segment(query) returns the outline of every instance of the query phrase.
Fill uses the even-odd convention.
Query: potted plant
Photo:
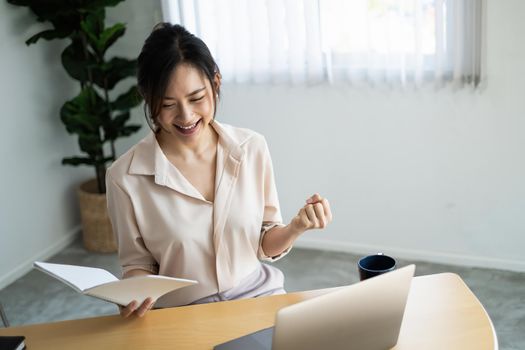
[[[128,59],[120,57],[106,58],[106,52],[125,32],[125,24],[119,23],[109,27],[105,26],[105,7],[118,5],[122,0],[7,0],[10,4],[28,7],[37,17],[37,21],[51,23],[51,28],[35,34],[25,42],[28,46],[42,39],[50,40],[59,39],[69,39],[69,44],[61,53],[61,62],[68,75],[79,82],[80,93],[72,99],[65,102],[60,111],[60,117],[68,133],[78,136],[78,144],[84,155],[64,158],[62,164],[75,166],[84,165],[92,166],[95,171],[96,178],[80,185],[78,192],[82,219],[84,245],[89,250],[103,252],[111,252],[116,250],[116,244],[111,229],[111,225],[106,211],[105,186],[105,173],[107,164],[116,159],[115,144],[117,139],[131,135],[140,129],[140,125],[129,124],[130,110],[142,102],[136,84],[115,98],[110,98],[110,93],[118,83],[125,79],[136,75],[137,59]]]

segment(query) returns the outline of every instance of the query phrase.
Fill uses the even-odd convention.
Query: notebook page
[[[125,306],[135,299],[140,305],[148,296],[156,300],[163,295],[174,290],[199,283],[193,280],[174,278],[165,276],[151,275],[144,276],[137,276],[98,286],[86,291],[85,294],[93,296]]]
[[[110,282],[117,281],[119,279],[104,269],[70,265],[39,262],[35,262],[34,266],[40,270],[56,278],[69,285],[78,291],[84,292],[83,291],[101,284],[104,284]]]

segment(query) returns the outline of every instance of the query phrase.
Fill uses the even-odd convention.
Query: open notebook
[[[120,280],[109,272],[103,269],[97,268],[40,262],[34,262],[34,267],[39,270],[63,282],[80,293],[124,306],[128,305],[131,301],[136,300],[140,305],[146,298],[151,297],[155,301],[164,294],[187,286],[197,284],[197,281],[156,275],[149,275],[133,277]]]

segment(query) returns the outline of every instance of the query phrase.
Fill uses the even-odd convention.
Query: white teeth
[[[176,125],[179,127],[183,129],[188,130],[194,128],[197,124],[198,122],[195,123],[187,127]]]

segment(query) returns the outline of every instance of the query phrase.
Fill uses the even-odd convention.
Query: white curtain
[[[478,86],[482,79],[485,0],[162,0],[165,21],[181,24],[206,42],[217,61],[225,81],[244,83],[292,83],[297,84],[341,81],[356,84],[388,85],[397,86],[432,84],[441,85],[449,84]]]

